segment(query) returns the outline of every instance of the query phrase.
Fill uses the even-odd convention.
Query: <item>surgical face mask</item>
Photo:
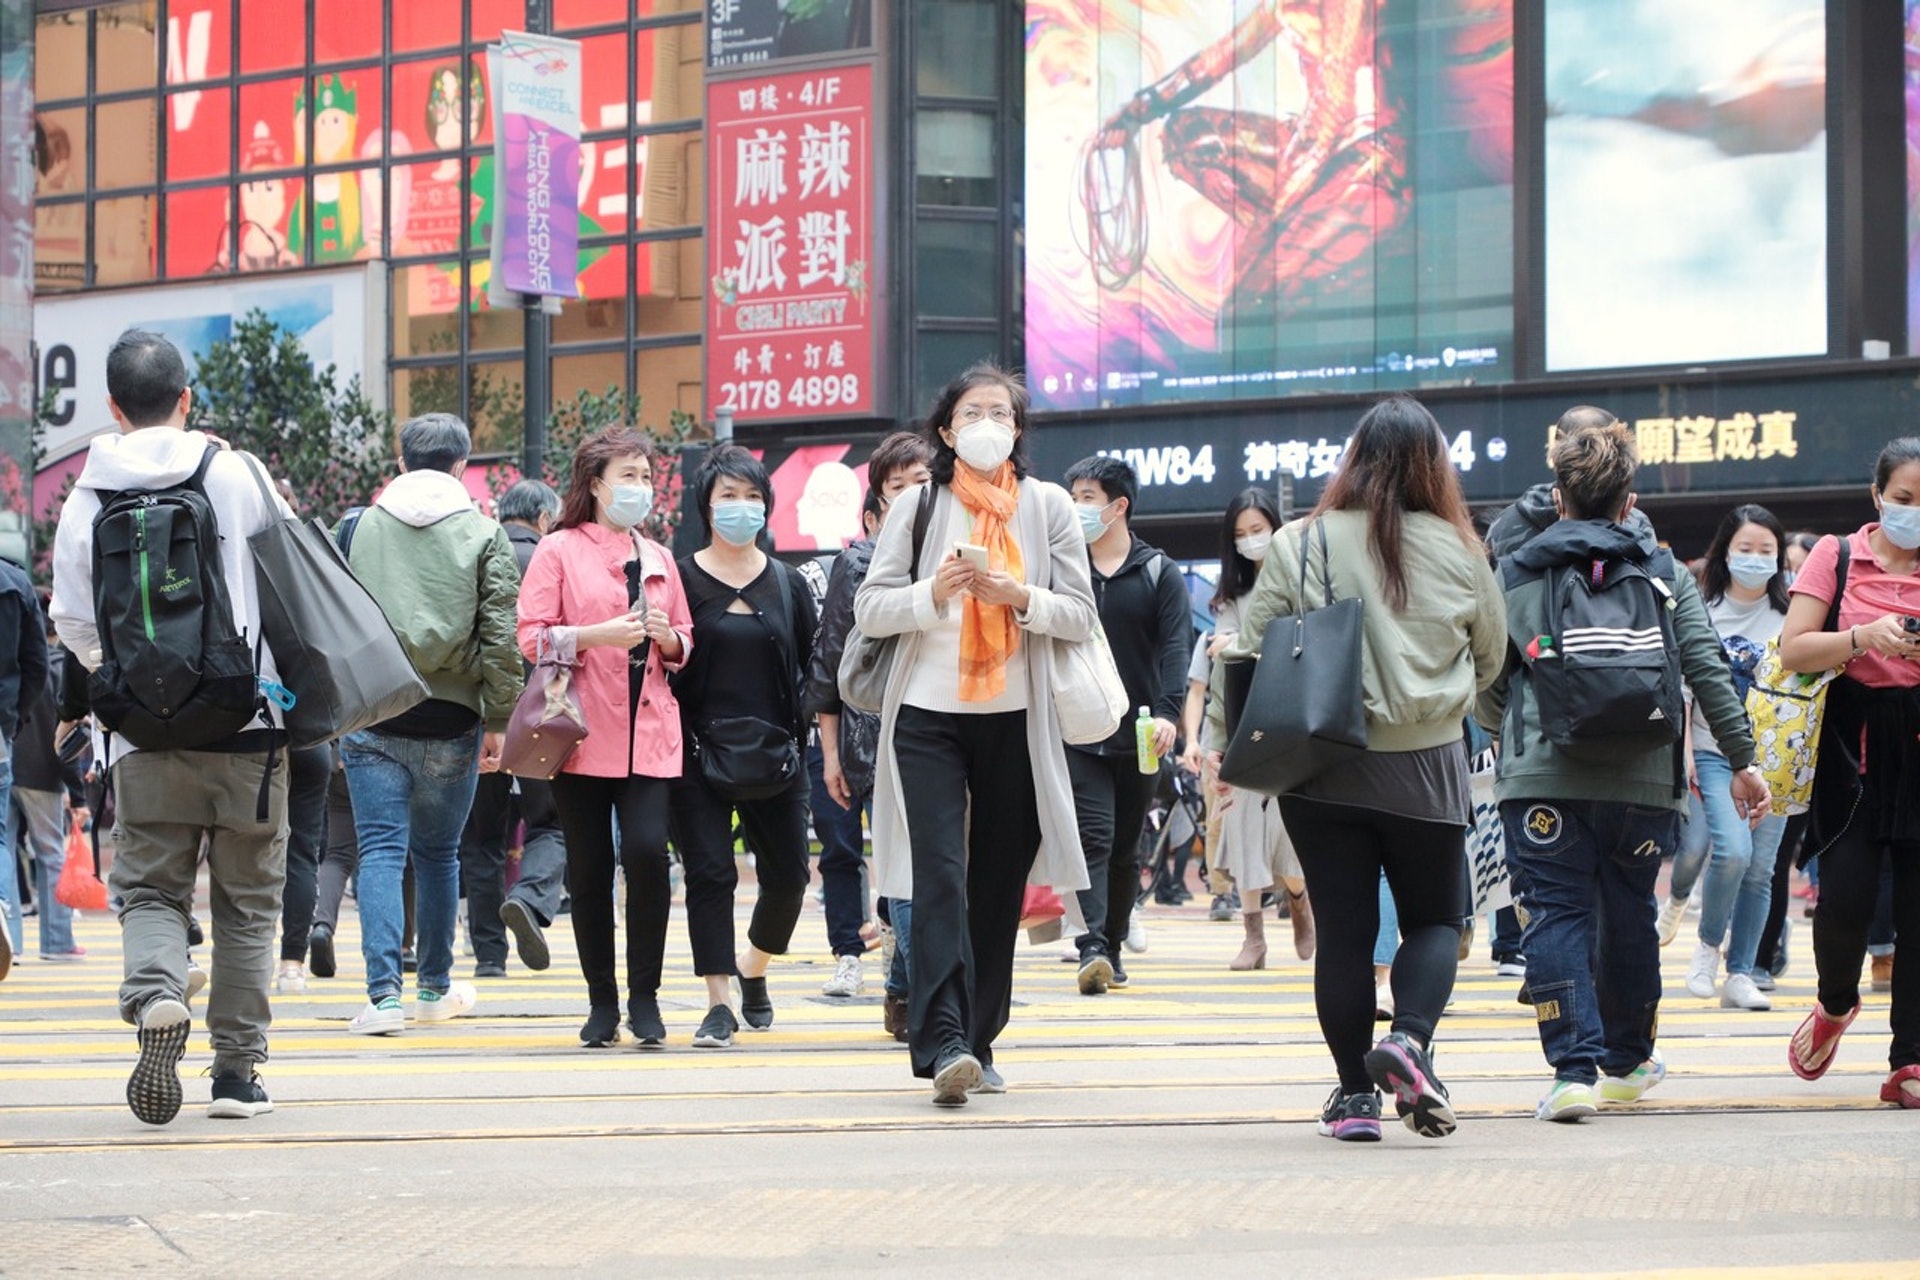
[[[990,419],[964,425],[955,434],[955,452],[961,460],[978,471],[985,472],[996,470],[1010,457],[1015,441],[1015,433],[1011,427]]]
[[[1881,530],[1894,545],[1904,550],[1920,549],[1920,506],[1901,505],[1883,500],[1880,515]]]
[[[1095,542],[1105,534],[1112,522],[1101,517],[1106,507],[1101,505],[1076,504],[1075,508],[1085,540],[1090,543]]]
[[[747,546],[754,542],[766,524],[766,510],[764,501],[745,499],[716,501],[712,507],[712,527],[715,534],[733,546]]]
[[[652,512],[655,491],[649,486],[629,484],[608,484],[611,495],[605,506],[606,517],[612,522],[627,529],[643,523]]]
[[[1256,563],[1263,561],[1267,555],[1272,541],[1272,534],[1258,534],[1236,538],[1235,547],[1239,554]]]
[[[1727,561],[1730,575],[1735,583],[1746,589],[1757,589],[1767,586],[1779,568],[1775,557],[1759,553],[1731,553]]]

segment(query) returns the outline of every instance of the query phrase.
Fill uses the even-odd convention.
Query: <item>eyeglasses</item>
[[[983,418],[989,418],[998,423],[1010,426],[1014,421],[1014,414],[1012,408],[997,406],[984,411],[977,406],[969,405],[957,411],[955,418],[960,424],[971,424],[979,422]]]

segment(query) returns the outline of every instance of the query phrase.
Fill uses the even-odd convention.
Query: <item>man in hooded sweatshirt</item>
[[[461,480],[472,445],[466,425],[452,415],[434,412],[407,421],[400,432],[400,473],[360,518],[350,540],[350,565],[385,613],[431,693],[426,701],[399,716],[343,739],[342,750],[360,850],[358,897],[369,999],[348,1029],[360,1035],[395,1035],[407,1029],[402,994],[403,875],[410,853],[415,869],[417,988],[412,1017],[418,1023],[442,1022],[470,1011],[478,998],[472,983],[451,981],[459,888],[459,844],[480,773],[497,771],[503,732],[522,686],[522,663],[515,645],[519,568],[508,536],[496,522],[480,514]]]
[[[213,989],[205,1010],[214,1053],[210,1118],[249,1118],[273,1110],[254,1068],[266,1060],[274,941],[285,874],[287,759],[274,711],[263,703],[263,712],[232,737],[192,750],[136,750],[119,734],[108,739],[117,819],[111,886],[120,899],[125,976],[118,996],[121,1016],[137,1027],[140,1056],[126,1090],[130,1108],[144,1123],[165,1124],[177,1115],[183,1098],[177,1069],[190,1035],[188,936],[203,838],[212,882]],[[185,430],[192,397],[183,360],[174,345],[156,333],[129,329],[107,355],[108,406],[120,432],[96,438],[57,527],[50,615],[62,643],[91,671],[103,662],[94,591],[94,523],[107,494],[179,487],[205,467],[201,484],[220,534],[221,571],[235,632],[250,638],[261,634],[255,569],[247,538],[292,514],[249,473],[245,455],[225,451],[202,432]],[[277,682],[273,654],[262,646],[255,671],[263,682]]]

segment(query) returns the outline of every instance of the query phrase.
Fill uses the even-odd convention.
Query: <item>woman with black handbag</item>
[[[707,983],[710,1008],[694,1039],[695,1048],[728,1048],[739,1025],[729,1001],[730,983],[739,979],[740,1017],[750,1030],[768,1030],[775,1015],[764,978],[771,956],[785,954],[800,915],[808,879],[806,733],[801,708],[802,662],[811,652],[817,622],[811,595],[796,573],[764,553],[759,544],[775,499],[767,471],[748,450],[721,443],[703,459],[687,496],[710,530],[708,544],[679,562],[693,621],[693,656],[674,681],[689,748],[682,776],[672,791],[672,830],[684,864],[688,920],[696,971]],[[738,882],[732,819],[736,812],[754,858],[759,890],[745,949],[735,955],[734,897]]]
[[[873,810],[875,881],[882,896],[912,899],[908,1044],[915,1076],[932,1080],[936,1105],[964,1105],[971,1091],[1003,1092],[1006,1086],[992,1066],[992,1044],[1010,1017],[1014,949],[1028,877],[1066,892],[1088,884],[1058,711],[1052,695],[1064,665],[1054,662],[1055,642],[1087,641],[1097,623],[1085,540],[1066,491],[1028,475],[1026,389],[1018,379],[987,363],[966,370],[946,386],[925,423],[932,451],[933,501],[916,565],[914,519],[888,521],[855,604],[856,623],[867,637],[899,637],[884,692]],[[922,491],[910,490],[896,500],[911,511]]]
[[[1349,440],[1343,460],[1311,515],[1284,527],[1273,541],[1224,662],[1258,656],[1269,622],[1324,607],[1332,596],[1360,599],[1366,749],[1282,793],[1281,811],[1303,866],[1318,928],[1315,980],[1316,1009],[1340,1079],[1319,1120],[1321,1134],[1347,1141],[1380,1139],[1380,1087],[1394,1093],[1402,1120],[1421,1136],[1444,1137],[1456,1128],[1446,1089],[1434,1075],[1428,1052],[1435,1025],[1452,990],[1462,923],[1468,915],[1465,844],[1472,813],[1463,725],[1477,693],[1499,676],[1508,640],[1501,594],[1473,528],[1442,430],[1428,411],[1412,398],[1393,396],[1366,412]],[[1391,970],[1395,1013],[1390,1033],[1369,1050],[1375,1011],[1372,954],[1380,916],[1379,883],[1384,869],[1403,936]],[[1216,710],[1209,718],[1209,747],[1224,748],[1224,714]]]
[[[610,427],[584,440],[572,459],[570,480],[555,529],[540,541],[528,565],[518,601],[518,644],[530,662],[546,656],[572,669],[570,684],[589,732],[551,780],[553,801],[565,838],[571,921],[591,1006],[579,1039],[591,1049],[616,1043],[620,1017],[613,894],[616,859],[626,876],[626,949],[629,1027],[640,1048],[661,1048],[666,1035],[657,1002],[671,899],[667,844],[670,783],[682,770],[683,746],[680,719],[667,679],[688,658],[692,622],[680,575],[668,549],[639,532],[654,505],[653,451],[647,437],[628,427]]]

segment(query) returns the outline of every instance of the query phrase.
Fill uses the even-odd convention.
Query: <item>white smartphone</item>
[[[988,553],[986,547],[964,542],[955,543],[955,554],[967,560],[980,572],[989,571]]]

